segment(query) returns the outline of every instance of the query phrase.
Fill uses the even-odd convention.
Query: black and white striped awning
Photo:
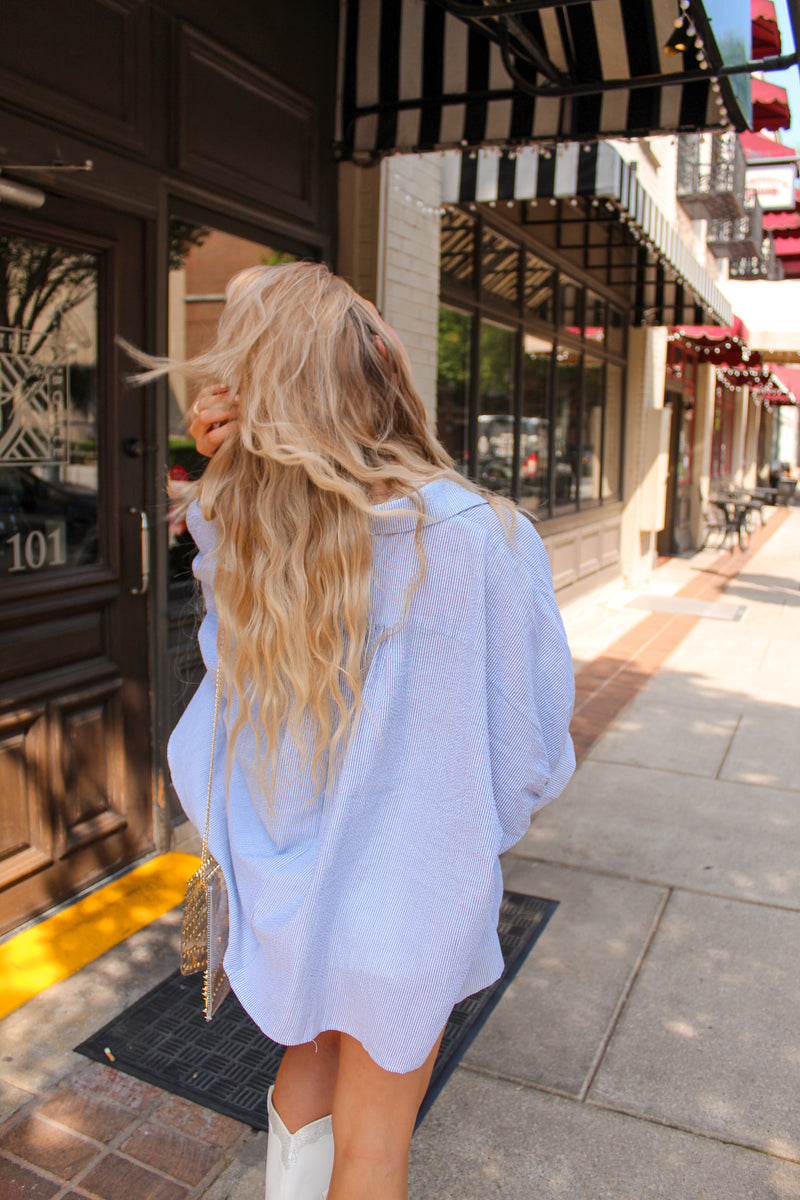
[[[446,153],[443,162],[443,202],[448,203],[495,203],[528,200],[554,200],[585,197],[597,202],[601,209],[627,225],[643,252],[669,271],[669,284],[725,326],[733,323],[732,307],[707,271],[701,266],[648,191],[640,183],[634,165],[626,162],[615,148],[606,142],[570,143],[547,147],[529,147],[516,151],[465,151]]]
[[[747,126],[727,77],[715,75],[722,63],[702,2],[694,0],[342,0],[337,148],[342,157],[365,162],[392,152],[419,152],[460,147],[519,146],[535,143],[650,136],[661,133]],[[689,47],[671,56],[664,52],[681,12]]]

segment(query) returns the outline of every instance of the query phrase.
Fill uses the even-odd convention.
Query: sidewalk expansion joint
[[[620,1106],[587,1098],[582,1100],[572,1092],[461,1061],[458,1066],[457,1071],[466,1071],[475,1075],[520,1088],[553,1096],[602,1111],[616,1114],[622,1117],[648,1125],[669,1129],[721,1145],[726,1145],[754,1153],[773,1160],[796,1165],[800,1162],[800,1157],[782,1153],[757,1144],[716,1133],[689,1125],[657,1117]]]
[[[735,738],[739,730],[744,714],[740,714],[737,719],[735,726],[728,741],[724,754],[714,778],[719,780],[726,761],[732,747]],[[766,654],[766,648],[764,653]]]
[[[559,1097],[574,1102],[579,1102],[576,1093],[545,1084],[473,1064],[462,1060],[457,1067],[458,1071],[464,1071],[487,1078],[519,1087]]]
[[[662,899],[654,916],[646,938],[634,963],[612,1013],[605,1032],[600,1042],[582,1088],[579,1098],[581,1102],[585,1102],[592,1087],[622,1015],[626,1007],[643,965],[657,933],[667,906],[673,894],[673,888],[669,887],[664,892]]]
[[[565,861],[554,858],[543,859],[516,854],[509,851],[502,856],[504,860],[513,858],[530,866],[552,867],[584,874],[631,883],[659,890],[671,889],[675,893],[685,893],[689,895],[749,905],[753,907],[770,909],[782,912],[795,913],[800,912],[800,907],[781,903],[688,886],[683,884],[677,885],[662,879],[649,878],[612,870],[595,865],[587,865]]]
[[[796,1165],[800,1164],[800,1156],[773,1150],[761,1145],[693,1126],[638,1112],[619,1105],[593,1100],[589,1097],[586,1101],[587,1106],[613,1113],[648,1124],[670,1129],[719,1144],[731,1146],[764,1156],[771,1159]]]

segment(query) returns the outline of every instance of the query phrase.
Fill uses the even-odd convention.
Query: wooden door
[[[147,556],[144,393],[123,390],[118,335],[143,344],[144,231],[141,222],[94,206],[50,196],[38,217],[0,212],[0,774],[0,932],[11,929],[141,855],[152,845]]]

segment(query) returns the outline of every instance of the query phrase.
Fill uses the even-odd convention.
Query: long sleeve
[[[522,837],[528,827],[532,814],[558,795],[574,771],[575,762],[569,728],[574,698],[574,681],[571,658],[561,618],[554,597],[550,570],[543,544],[528,522],[520,518],[515,538],[493,546],[487,565],[486,592],[486,648],[487,716],[494,794],[503,835],[501,853]]]

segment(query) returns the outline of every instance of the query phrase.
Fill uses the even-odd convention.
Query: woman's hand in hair
[[[200,392],[191,410],[191,420],[188,426],[188,433],[194,439],[198,453],[209,458],[213,456],[235,427],[237,420],[236,404],[228,399],[228,387],[223,384],[206,385]]]

